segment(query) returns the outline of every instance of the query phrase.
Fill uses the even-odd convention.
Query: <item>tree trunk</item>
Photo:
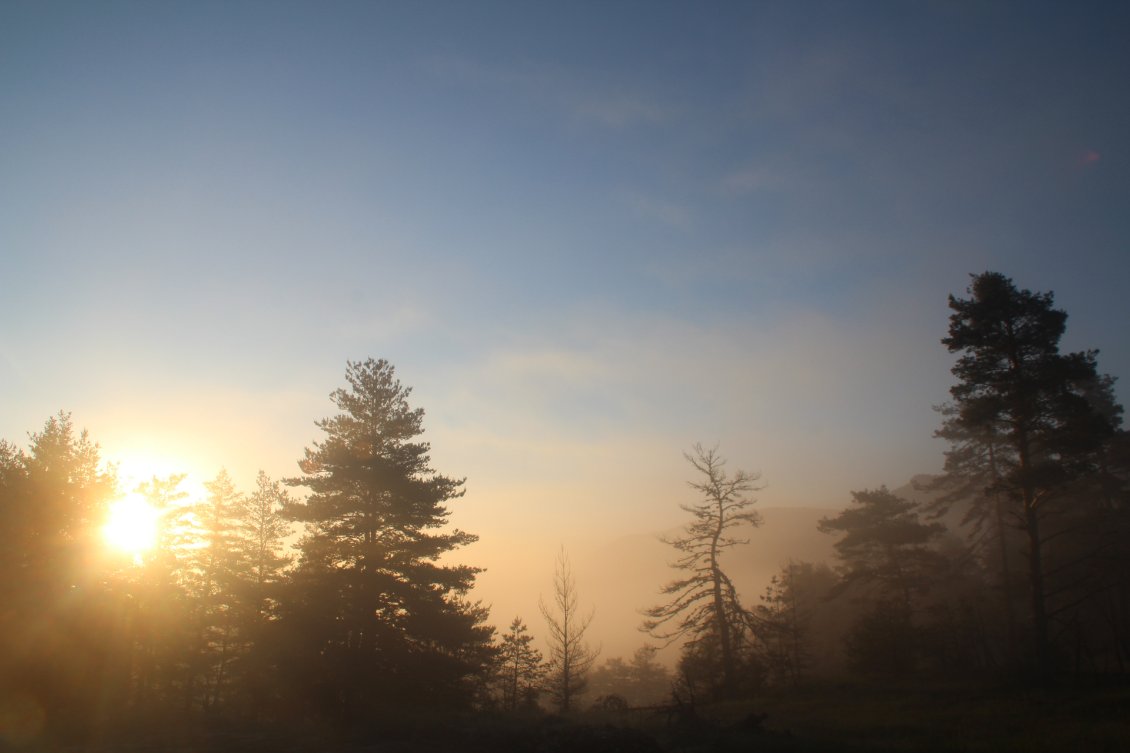
[[[1009,652],[1014,658],[1017,641],[1017,624],[1010,559],[1008,555],[1007,528],[1004,517],[1005,511],[1001,493],[997,488],[992,493],[995,518],[996,534],[999,550],[1001,573],[1001,591],[1005,605]],[[995,449],[990,443],[989,452],[990,475],[994,488],[999,481]]]
[[[725,608],[725,598],[722,585],[723,576],[718,563],[718,543],[723,531],[723,526],[725,518],[720,499],[718,505],[717,528],[714,534],[711,547],[710,560],[713,588],[714,608],[720,646],[722,654],[723,674],[723,693],[726,699],[733,699],[736,694],[735,669],[733,665],[733,655],[732,638]]]
[[[1040,673],[1049,674],[1052,669],[1047,612],[1046,608],[1044,578],[1042,564],[1042,544],[1040,535],[1038,511],[1033,504],[1026,499],[1025,503],[1026,515],[1026,530],[1029,546],[1028,558],[1031,593],[1031,605],[1037,663]],[[1026,498],[1031,494],[1026,490]]]

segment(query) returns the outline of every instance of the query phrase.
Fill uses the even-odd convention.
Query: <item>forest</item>
[[[641,598],[640,649],[628,657],[604,656],[587,633],[594,620],[568,551],[561,549],[538,615],[496,615],[475,596],[477,567],[460,562],[459,551],[478,537],[451,524],[466,481],[433,468],[421,409],[386,360],[351,361],[326,417],[290,479],[259,474],[254,489],[239,489],[226,470],[213,477],[200,500],[186,493],[183,474],[155,478],[125,489],[93,438],[63,410],[28,435],[27,446],[0,441],[0,750],[503,750],[531,751],[798,750],[1125,750],[1130,696],[1130,446],[1112,376],[1100,371],[1097,351],[1061,352],[1068,317],[1049,293],[1020,289],[1004,274],[985,271],[949,299],[948,335],[940,343],[954,357],[949,400],[937,406],[937,436],[945,442],[944,473],[917,477],[913,488],[845,490],[851,505],[821,519],[811,534],[834,542],[831,562],[789,560],[761,593],[739,593],[731,563],[763,520],[755,504],[760,475],[731,466],[722,447],[696,443],[686,448],[686,526],[667,538],[672,577]]]

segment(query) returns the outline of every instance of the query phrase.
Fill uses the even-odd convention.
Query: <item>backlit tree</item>
[[[1099,469],[1102,447],[1116,435],[1121,409],[1101,411],[1095,400],[1102,392],[1094,351],[1060,354],[1059,342],[1065,330],[1067,313],[1054,307],[1052,294],[1017,289],[1010,278],[993,271],[974,276],[965,300],[950,295],[949,335],[941,341],[959,357],[952,371],[958,382],[951,388],[952,406],[940,433],[985,448],[992,443],[993,478],[986,491],[1003,493],[1009,518],[1024,534],[1031,622],[1039,666],[1049,670],[1052,660],[1047,557],[1049,540],[1062,532],[1047,530],[1051,520],[1073,505],[1070,487]]]
[[[587,674],[600,651],[591,648],[585,636],[594,615],[594,611],[582,612],[579,605],[579,596],[567,553],[562,547],[558,555],[555,568],[552,606],[540,601],[539,606],[547,625],[549,633],[549,663],[547,689],[554,702],[562,712],[569,712],[576,697],[585,691],[587,684]]]
[[[30,698],[50,726],[58,722],[75,723],[103,702],[120,703],[123,685],[121,633],[115,629],[117,596],[107,582],[100,555],[103,547],[99,532],[111,500],[117,493],[115,470],[102,463],[99,447],[85,431],[76,431],[69,413],[61,412],[47,419],[41,432],[32,433],[27,451],[0,440],[0,529],[5,537],[0,548],[0,698]]]
[[[294,664],[308,676],[294,678],[299,684],[331,690],[338,713],[352,713],[378,702],[448,704],[468,703],[470,678],[485,671],[490,659],[492,629],[483,624],[486,610],[465,600],[479,569],[463,565],[439,564],[439,557],[476,540],[475,536],[448,526],[449,502],[463,496],[463,481],[436,473],[430,466],[429,444],[420,440],[424,411],[409,407],[410,388],[401,385],[388,361],[371,359],[347,364],[347,387],[333,392],[330,398],[341,413],[317,423],[325,437],[308,449],[299,464],[303,475],[288,482],[311,490],[305,500],[285,506],[287,517],[306,524],[306,534],[300,543],[301,557],[283,609],[304,660]]]
[[[512,711],[525,707],[535,707],[546,670],[541,652],[532,646],[533,638],[524,622],[517,616],[501,638],[499,656],[500,665],[497,680],[502,695],[502,708]]]
[[[672,566],[686,574],[662,588],[661,593],[672,598],[667,603],[648,609],[641,629],[666,642],[687,638],[689,648],[702,643],[700,654],[714,656],[715,668],[721,678],[721,694],[732,698],[737,692],[738,664],[752,625],[752,615],[742,606],[732,581],[722,568],[721,557],[725,550],[748,542],[729,533],[735,527],[760,525],[760,514],[751,508],[755,501],[747,495],[763,487],[757,485],[761,475],[740,471],[728,476],[724,461],[715,449],[706,450],[700,445],[695,445],[693,454],[684,454],[702,480],[688,482],[702,496],[698,502],[681,506],[694,517],[682,536],[663,540],[681,553]]]

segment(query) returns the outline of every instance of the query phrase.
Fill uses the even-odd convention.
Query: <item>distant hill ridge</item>
[[[681,527],[662,531],[619,536],[602,542],[598,540],[569,551],[583,608],[596,610],[589,636],[593,645],[602,645],[602,657],[627,657],[649,639],[637,630],[642,620],[641,610],[661,603],[660,588],[678,577],[678,571],[668,566],[679,554],[659,537],[680,535]],[[761,527],[734,531],[738,536],[749,540],[749,544],[735,547],[724,556],[723,563],[747,607],[757,605],[771,578],[791,560],[835,565],[834,536],[817,531],[819,519],[836,515],[851,499],[847,493],[842,507],[783,506],[757,508],[763,519]],[[493,605],[492,620],[496,625],[507,623],[517,613],[525,618],[535,636],[541,638],[545,626],[536,611],[537,595],[548,596],[551,576],[551,552],[543,555],[545,569],[532,569],[527,561],[516,565],[509,562],[493,562],[477,594]],[[911,500],[924,501],[932,495],[919,489],[933,477],[921,474],[891,491]]]

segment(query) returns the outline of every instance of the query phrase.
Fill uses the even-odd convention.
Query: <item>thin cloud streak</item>
[[[673,202],[634,192],[628,192],[623,197],[623,202],[636,216],[661,223],[666,226],[684,231],[690,229],[693,223],[693,216],[691,212],[686,206]]]
[[[483,89],[516,98],[529,105],[548,109],[574,123],[616,130],[667,124],[676,117],[677,110],[659,103],[642,92],[597,81],[598,77],[581,77],[562,67],[547,67],[532,62],[520,69],[492,65],[468,58],[443,57],[429,59],[424,67],[442,80],[449,80],[472,90]]]

